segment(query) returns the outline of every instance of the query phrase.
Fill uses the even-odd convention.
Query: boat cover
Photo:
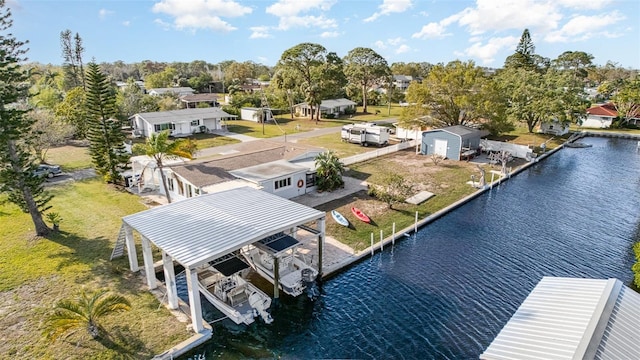
[[[276,253],[284,251],[289,249],[301,243],[290,235],[280,234],[280,236],[274,237],[270,237],[260,240],[256,245],[272,253]]]
[[[230,276],[245,269],[249,268],[248,264],[239,258],[235,256],[233,256],[218,262],[218,261],[210,263],[214,268],[225,276]]]

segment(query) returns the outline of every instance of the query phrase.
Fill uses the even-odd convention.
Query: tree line
[[[537,54],[526,29],[514,54],[508,57],[503,68],[493,74],[469,61],[453,61],[447,64],[409,63],[389,63],[371,48],[357,47],[341,57],[316,43],[302,43],[285,50],[274,67],[248,62],[226,61],[213,65],[200,60],[189,63],[162,63],[146,61],[136,64],[83,62],[84,49],[82,37],[66,29],[60,33],[63,64],[58,66],[27,63],[25,42],[18,41],[9,31],[12,25],[10,12],[4,0],[0,1],[0,78],[6,86],[0,87],[0,190],[13,202],[31,215],[38,235],[46,235],[49,230],[42,219],[51,198],[43,188],[43,179],[34,175],[35,168],[46,159],[46,150],[71,138],[87,140],[94,167],[106,182],[118,183],[121,179],[120,172],[127,167],[128,157],[124,150],[125,133],[121,132],[129,117],[135,113],[176,109],[179,105],[174,95],[154,97],[145,94],[135,81],[144,78],[146,88],[188,85],[202,92],[210,90],[213,79],[223,82],[234,96],[229,111],[245,106],[264,106],[262,97],[241,92],[236,88],[251,78],[271,82],[264,90],[271,107],[284,109],[294,115],[292,106],[305,100],[311,108],[311,120],[320,121],[320,104],[323,99],[347,97],[361,104],[365,114],[369,105],[405,101],[411,105],[404,109],[401,122],[412,127],[478,124],[497,134],[511,130],[518,122],[523,122],[531,132],[542,121],[552,117],[562,121],[578,121],[588,105],[581,93],[586,85],[599,85],[602,93],[613,98],[622,113],[631,113],[638,102],[640,82],[636,72],[609,63],[601,68],[592,64],[593,57],[587,53],[567,51],[552,61]],[[394,88],[393,73],[415,77],[405,94]],[[119,90],[115,85],[115,81],[127,80],[126,86]]]

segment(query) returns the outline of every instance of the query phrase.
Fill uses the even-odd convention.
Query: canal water
[[[594,147],[581,149],[564,149],[422,229],[418,233],[351,267],[322,284],[320,298],[313,302],[305,298],[284,298],[281,307],[273,312],[275,323],[268,325],[257,323],[245,329],[229,326],[227,320],[214,324],[214,338],[182,359],[204,353],[207,359],[281,358],[286,359],[351,358],[364,359],[476,359],[498,333],[519,305],[543,276],[618,278],[628,285],[632,280],[632,244],[639,240],[640,178],[640,154],[634,141],[619,139],[587,138],[583,140]],[[220,315],[210,308],[206,316],[211,320]]]

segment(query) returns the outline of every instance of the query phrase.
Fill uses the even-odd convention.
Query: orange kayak
[[[352,207],[351,210],[354,215],[360,220],[366,223],[370,223],[370,218],[359,209],[355,207]]]

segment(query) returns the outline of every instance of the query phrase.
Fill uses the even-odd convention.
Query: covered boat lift
[[[185,267],[192,325],[195,332],[200,332],[204,330],[200,297],[196,268],[200,266],[272,235],[282,232],[293,234],[299,229],[312,230],[318,237],[318,273],[322,274],[322,258],[325,235],[325,213],[266,192],[247,187],[242,187],[221,192],[190,198],[123,217],[121,230],[126,246],[131,271],[135,272],[139,270],[138,260],[133,231],[137,231],[141,239],[145,274],[149,289],[155,289],[157,285],[151,243],[161,251],[167,291],[168,306],[171,310],[179,308],[173,261]],[[274,287],[274,298],[278,297],[278,283]],[[315,223],[314,228],[308,228],[311,223]]]

